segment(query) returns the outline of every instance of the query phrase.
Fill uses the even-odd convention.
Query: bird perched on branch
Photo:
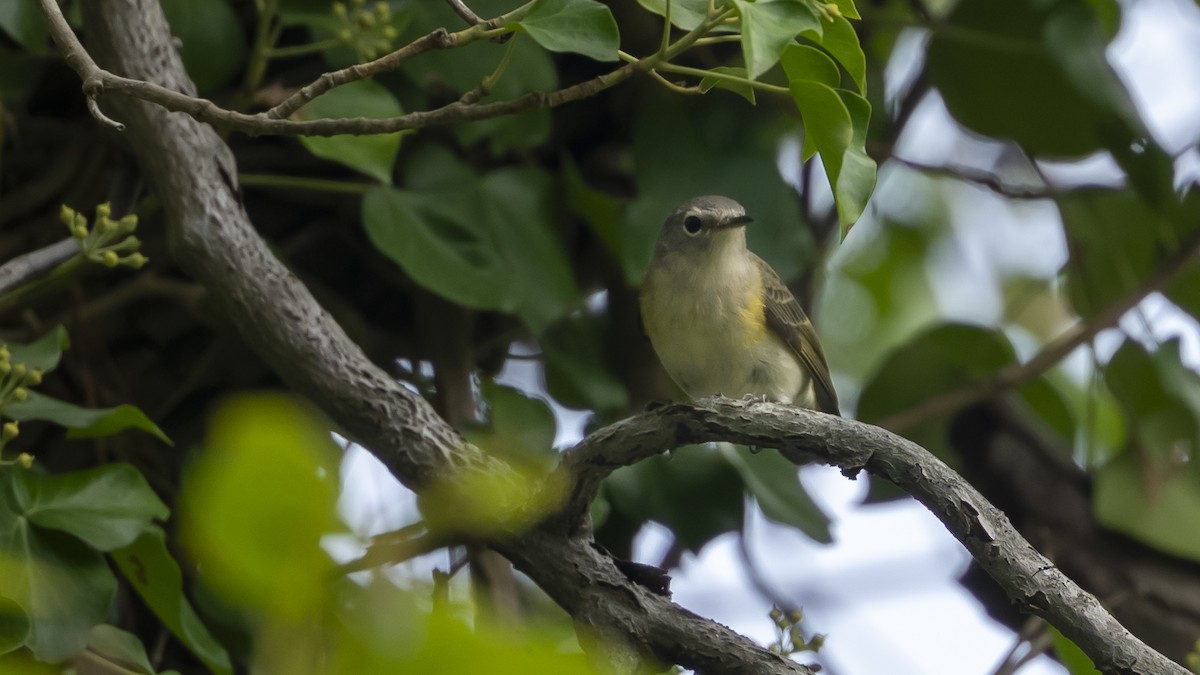
[[[692,399],[717,394],[730,397],[759,396],[828,413],[840,414],[824,354],[810,320],[776,272],[764,261],[746,248],[745,226],[752,221],[741,204],[723,196],[703,196],[686,201],[670,215],[662,226],[652,259],[640,288],[640,308],[645,329],[659,358],[669,375]]]

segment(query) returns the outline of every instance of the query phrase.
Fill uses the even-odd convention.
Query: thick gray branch
[[[17,257],[0,266],[0,295],[9,292],[49,272],[79,253],[79,242],[72,238],[67,238],[56,243]]]
[[[1188,671],[1148,647],[1113,618],[1094,596],[1078,587],[1017,532],[1006,517],[959,475],[921,446],[878,427],[775,403],[740,402],[717,398],[686,404],[669,404],[598,430],[564,456],[562,466],[576,481],[576,489],[561,519],[548,525],[564,532],[572,528],[604,476],[617,467],[631,464],[668,449],[696,443],[722,441],[776,448],[796,464],[815,460],[840,467],[850,477],[865,469],[896,484],[931,510],[1022,610],[1043,617],[1083,649],[1103,673],[1185,675]]]

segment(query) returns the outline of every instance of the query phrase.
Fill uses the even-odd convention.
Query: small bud
[[[76,211],[65,204],[63,204],[60,209],[60,221],[69,228],[72,228],[76,215]]]
[[[123,227],[136,228],[139,221],[137,214],[128,214],[120,218],[119,222]]]
[[[86,230],[88,221],[86,217],[82,214],[76,213],[74,224],[75,228],[83,228]]]
[[[26,383],[30,386],[37,386],[42,382],[43,374],[44,374],[42,370],[36,368],[29,371],[28,376],[26,379]]]
[[[778,623],[783,619],[783,612],[777,607],[773,606],[769,612],[769,617],[773,622]]]
[[[107,234],[116,231],[119,226],[117,222],[107,217],[102,217],[97,219],[97,228],[102,233]]]
[[[348,29],[343,28],[338,33],[338,39],[343,42],[347,43],[351,41],[352,37],[352,32]]]
[[[10,360],[11,354],[6,345],[2,345],[0,348],[0,361],[5,361]]]
[[[119,258],[116,252],[110,250],[104,252],[102,261],[104,265],[111,268],[116,266],[119,262]]]
[[[376,15],[381,22],[387,22],[391,16],[391,9],[388,3],[383,1],[381,1],[376,3],[375,7]]]
[[[19,402],[24,401],[28,398],[28,390],[23,387],[18,387],[13,390],[12,395],[13,399]]]
[[[368,48],[363,51],[363,55],[364,59],[370,61],[375,59],[377,55],[377,51],[373,48]]]
[[[28,453],[22,452],[17,456],[17,461],[22,468],[29,469],[32,467],[34,460],[34,456]]]
[[[367,13],[359,14],[358,21],[361,27],[369,29],[376,25],[376,19],[374,15]]]
[[[5,423],[0,431],[0,440],[6,442],[19,436],[19,427],[17,421],[12,421]]]
[[[19,378],[23,377],[27,372],[25,363],[19,363],[12,368],[12,372]]]
[[[97,205],[96,210],[96,216],[97,220],[101,220],[108,219],[111,215],[111,204],[108,202],[104,202]]]
[[[347,9],[345,4],[341,2],[334,2],[332,6],[332,13],[337,17],[341,18],[345,17],[347,13]]]
[[[126,262],[128,265],[134,269],[139,269],[148,263],[149,259],[139,252],[136,252],[127,257]]]
[[[74,238],[81,240],[85,238],[89,234],[86,226],[78,225],[73,227],[71,231]]]
[[[789,612],[788,617],[791,623],[799,623],[803,621],[804,617],[803,611],[799,609]]]
[[[806,645],[808,649],[814,652],[818,652],[823,646],[827,636],[823,634],[816,634]]]
[[[841,11],[837,4],[833,3],[826,3],[824,6],[825,10],[831,18],[841,17],[842,15]]]
[[[391,25],[387,25],[383,30],[383,34],[385,38],[390,41],[396,39],[398,35],[398,31],[395,27]]]

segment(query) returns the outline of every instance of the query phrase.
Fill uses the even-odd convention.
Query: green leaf
[[[96,656],[112,663],[120,664],[122,673],[140,673],[146,675],[157,675],[144,648],[137,636],[107,624],[102,624],[94,627],[90,632],[88,638],[88,649]]]
[[[568,407],[602,413],[624,410],[629,404],[629,396],[624,386],[614,375],[603,348],[603,334],[605,327],[598,317],[584,316],[565,319],[550,327],[539,342],[543,352],[547,388],[556,401]]]
[[[255,394],[229,398],[213,415],[204,448],[183,481],[180,512],[181,532],[186,546],[205,575],[205,581],[228,602],[287,621],[307,617],[325,606],[334,563],[319,545],[323,536],[343,529],[336,517],[338,452],[328,432],[312,409],[280,394]]]
[[[542,46],[550,51],[579,53],[599,61],[616,61],[620,38],[616,22],[607,6],[595,0],[537,0],[536,4],[517,24]]]
[[[1104,148],[1100,130],[1111,124],[1118,109],[1106,104],[1098,105],[1094,91],[1102,91],[1105,98],[1121,85],[1111,66],[1097,67],[1097,43],[1073,39],[1059,45],[1051,34],[1057,32],[1063,37],[1083,34],[1049,26],[1052,16],[1062,13],[1093,12],[1084,2],[1043,3],[1029,0],[1017,3],[959,2],[950,16],[945,30],[934,31],[927,58],[931,80],[937,87],[952,115],[965,126],[988,136],[1013,139],[1033,155],[1078,156]],[[1081,59],[1091,59],[1088,78],[1077,79]],[[1058,57],[1077,50],[1088,50],[1090,55]],[[1068,61],[1077,62],[1064,70]]]
[[[1055,653],[1059,660],[1071,675],[1100,675],[1090,658],[1072,641],[1064,636],[1054,626],[1049,626],[1048,630]]]
[[[6,654],[19,648],[25,643],[29,636],[31,628],[29,617],[21,606],[13,600],[5,597],[0,597],[0,655]]]
[[[459,304],[482,309],[494,309],[517,314],[536,335],[580,302],[563,246],[554,229],[561,218],[553,197],[553,184],[546,173],[530,169],[505,169],[493,172],[482,180],[464,176],[450,187],[426,186],[420,193],[379,187],[367,192],[363,207],[364,226],[376,247],[400,265],[417,283]],[[448,175],[461,175],[461,171],[450,169]]]
[[[843,66],[858,89],[859,93],[866,94],[866,60],[855,30],[846,18],[837,16],[831,24],[823,24],[823,32],[819,35],[811,36],[806,34],[826,50]]]
[[[139,537],[128,546],[112,551],[110,555],[132,587],[168,630],[216,675],[230,675],[232,669],[228,653],[216,640],[201,621],[184,594],[180,567],[166,547],[165,536],[161,528],[152,525],[143,530]]]
[[[753,496],[765,515],[773,521],[794,527],[818,542],[830,544],[833,540],[829,527],[829,518],[809,496],[799,480],[797,467],[774,450],[752,452],[743,447],[723,443],[718,445],[723,456],[738,472],[744,482],[748,492]]]
[[[0,4],[0,28],[29,53],[40,56],[47,52],[49,33],[47,23],[35,0],[9,0]]]
[[[563,155],[561,170],[566,205],[569,211],[585,219],[615,258],[619,260],[622,254],[621,225],[621,208],[617,199],[588,185],[570,155]]]
[[[686,31],[693,30],[707,19],[708,0],[671,0],[671,24]],[[637,0],[643,8],[660,16],[665,16],[667,0]],[[713,4],[718,8],[724,5],[723,1],[719,0]]]
[[[751,79],[756,79],[778,62],[790,42],[799,34],[806,31],[822,31],[822,24],[807,4],[790,0],[781,0],[750,2],[746,0],[731,0],[741,18],[741,44],[747,72]]]
[[[365,229],[374,246],[398,264],[420,285],[458,304],[477,309],[499,309],[505,306],[503,280],[504,276],[495,251],[479,230],[479,221],[470,214],[451,213],[448,218],[442,207],[421,194],[379,186],[368,191],[364,197],[362,215]]]
[[[14,481],[26,479],[20,475],[30,471],[12,467],[0,468],[0,598],[6,598],[20,606],[28,619],[30,628],[25,644],[40,661],[60,662],[80,651],[86,644],[88,631],[105,619],[116,593],[116,581],[100,553],[74,537],[59,531],[40,528],[21,515],[24,509],[18,505]]]
[[[392,168],[400,147],[401,132],[387,134],[375,134],[363,136],[341,135],[327,137],[301,136],[300,140],[311,153],[322,158],[335,161],[374,178],[384,185],[392,183]],[[391,118],[404,114],[400,104],[386,88],[374,81],[367,78],[338,87],[310,102],[295,114],[297,119],[350,118]]]
[[[1200,471],[1193,464],[1170,467],[1161,466],[1157,469],[1140,465],[1136,453],[1126,452],[1093,472],[1093,507],[1098,521],[1104,526],[1125,534],[1168,554],[1200,562]]]
[[[832,4],[837,6],[841,15],[850,19],[862,19],[852,0],[832,0]]]
[[[528,465],[546,465],[551,458],[556,456],[553,447],[556,431],[555,417],[549,406],[543,401],[529,396],[513,388],[488,381],[482,385],[482,396],[489,406],[488,425],[471,427],[463,430],[468,440],[494,456],[502,458],[512,463]]]
[[[168,436],[138,408],[127,404],[105,409],[87,409],[31,391],[25,401],[10,404],[5,407],[5,414],[18,421],[41,420],[53,422],[69,429],[68,438],[77,439],[110,436],[127,429],[138,429],[154,436],[169,445],[174,445]]]
[[[793,79],[789,84],[793,98],[800,109],[805,129],[805,146],[814,148],[819,152],[835,197],[839,218],[844,228],[848,229],[862,213],[874,187],[876,176],[876,164],[862,148],[854,146],[856,135],[861,139],[865,134],[864,110],[869,117],[869,106],[859,95],[843,90],[836,90],[820,82]],[[858,122],[852,118],[848,101],[853,105]]]
[[[108,464],[92,469],[62,474],[50,475],[24,471],[11,476],[12,496],[17,513],[39,527],[67,532],[103,552],[128,545],[154,520],[167,518],[169,510],[151,489],[140,472],[129,464]]]
[[[246,59],[247,49],[240,21],[227,0],[163,0],[161,4],[174,36],[179,40],[179,52],[189,75],[202,93],[227,85],[241,70]]]
[[[15,364],[25,364],[28,369],[40,369],[46,372],[54,371],[60,361],[62,352],[70,347],[70,340],[64,327],[59,325],[37,340],[26,345],[11,343],[5,345],[10,353],[10,363]]]
[[[1171,217],[1164,216],[1130,191],[1108,191],[1093,189],[1073,191],[1058,201],[1071,258],[1067,268],[1068,291],[1075,311],[1085,318],[1090,318],[1139,287],[1150,274],[1178,249],[1179,245],[1200,222],[1200,209],[1194,200],[1186,202],[1179,214]]]
[[[756,104],[755,89],[749,83],[710,76],[705,76],[698,85],[701,91],[705,93],[714,88],[724,89],[734,92],[752,104]],[[719,66],[709,69],[709,72],[747,78],[747,73],[744,68],[736,67]]]
[[[781,58],[781,64],[789,82],[793,80],[800,80],[820,83],[835,89],[839,86],[841,79],[840,72],[835,62],[825,53],[818,49],[807,45],[789,44],[785,49]]]
[[[1015,353],[1005,336],[998,331],[970,325],[949,323],[937,326],[916,335],[907,343],[891,352],[877,371],[866,383],[859,400],[858,415],[863,421],[874,422],[908,409],[923,400],[993,375],[1002,368],[1016,360]],[[943,416],[905,430],[905,436],[923,446],[955,468],[960,464],[947,445],[947,418]]]
[[[738,530],[742,524],[744,509],[744,487],[739,475],[717,450],[702,446],[689,446],[677,450],[668,456],[658,456],[615,471],[605,482],[607,498],[614,509],[639,522],[654,521],[666,525],[689,551],[698,552],[708,541],[726,532]]]

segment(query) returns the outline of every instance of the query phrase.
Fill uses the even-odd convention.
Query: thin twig
[[[49,246],[21,255],[0,266],[0,296],[5,294],[52,270],[79,253],[79,242],[73,238],[67,238]]]
[[[1040,188],[1014,186],[1003,182],[991,172],[961,165],[932,165],[894,155],[890,160],[906,167],[930,175],[950,178],[978,185],[1004,197],[1021,200],[1030,200],[1049,199],[1055,196],[1055,191],[1048,186]]]
[[[467,23],[472,26],[480,24],[485,21],[476,14],[460,0],[446,0],[455,13]]]

